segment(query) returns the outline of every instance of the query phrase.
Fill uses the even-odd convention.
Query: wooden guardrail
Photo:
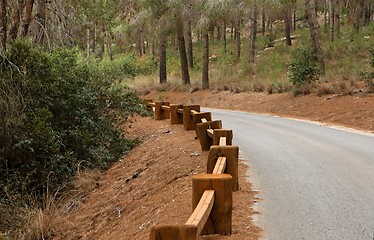
[[[152,227],[149,240],[195,240],[200,235],[216,234],[231,235],[232,227],[232,192],[239,190],[238,171],[238,158],[239,148],[232,145],[233,134],[232,130],[222,129],[222,121],[212,121],[211,112],[200,112],[200,105],[188,105],[188,106],[172,104],[168,102],[154,102],[151,100],[147,100],[147,106],[154,111],[155,120],[159,120],[170,119],[171,124],[183,124],[185,130],[195,130],[203,151],[209,151],[207,166],[207,174],[200,174],[192,176],[192,206],[194,210],[190,217],[184,225],[161,225]]]

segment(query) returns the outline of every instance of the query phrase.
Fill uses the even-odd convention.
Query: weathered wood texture
[[[222,137],[226,137],[226,145],[232,145],[233,134],[232,130],[222,129],[215,129],[213,132],[213,145],[219,145],[221,136]]]
[[[191,114],[191,110],[196,110],[194,111],[200,112],[200,105],[190,105],[188,106],[184,106],[183,111],[183,119],[184,129],[188,131],[190,130],[194,130],[196,129],[196,125],[194,123],[193,119],[193,115]]]
[[[226,157],[219,157],[213,170],[212,174],[223,174],[225,172],[226,164],[226,159],[227,161]]]
[[[212,173],[219,158],[220,157],[226,157],[226,166],[224,174],[225,173],[230,174],[232,177],[232,190],[235,191],[239,190],[238,166],[239,147],[235,146],[217,146],[213,145],[215,146],[211,146],[208,158],[207,167],[207,174]]]
[[[159,225],[157,226],[153,226],[151,229],[149,240],[196,240],[198,237],[198,230],[196,226],[184,225]]]
[[[179,109],[183,109],[183,105],[171,104],[170,107],[170,111],[171,123],[172,125],[179,124],[183,124],[183,115],[179,113],[178,112]]]
[[[199,140],[202,150],[203,151],[209,151],[210,149],[210,147],[213,143],[213,139],[208,135],[207,130],[210,129],[221,129],[222,127],[222,123],[219,119],[218,121],[213,121],[202,123],[197,124],[196,129],[196,133],[197,137]]]
[[[205,190],[215,190],[215,197],[214,204],[208,219],[202,231],[201,230],[201,235],[216,234],[227,235],[231,235],[232,229],[232,176],[228,174],[199,174],[192,177],[193,182],[192,185],[192,205],[194,210],[197,207],[203,194]]]
[[[198,232],[199,236],[208,219],[214,204],[214,199],[215,195],[214,190],[205,190],[197,206],[190,217],[186,223],[186,225],[189,225],[196,226],[198,230]]]

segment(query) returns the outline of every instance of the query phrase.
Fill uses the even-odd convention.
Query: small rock
[[[190,156],[193,157],[201,156],[201,154],[199,153],[191,153]]]

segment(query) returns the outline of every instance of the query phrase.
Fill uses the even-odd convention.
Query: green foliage
[[[370,51],[371,54],[370,59],[370,64],[373,69],[374,67],[374,49],[373,47]]]
[[[289,79],[295,86],[300,86],[306,83],[310,83],[318,79],[319,70],[317,62],[317,58],[316,54],[312,48],[306,47],[301,47],[292,52],[292,57],[289,68],[288,67],[289,73]]]
[[[42,196],[46,191],[48,185],[49,191],[67,181],[75,174],[78,165],[93,168],[105,168],[123,154],[128,152],[137,142],[126,138],[117,127],[120,119],[126,120],[128,116],[134,112],[147,115],[146,107],[136,94],[124,86],[117,87],[115,83],[116,75],[110,75],[112,70],[109,64],[98,65],[79,63],[75,51],[59,49],[49,53],[33,47],[30,42],[16,42],[9,48],[4,57],[0,59],[0,89],[4,94],[0,94],[0,192],[1,206],[5,206],[28,195]],[[134,59],[129,59],[115,65],[123,74],[133,76],[140,72],[131,65]],[[0,231],[7,227],[7,222],[0,220]],[[0,210],[0,219],[4,219],[4,212]],[[113,113],[121,113],[121,119]]]

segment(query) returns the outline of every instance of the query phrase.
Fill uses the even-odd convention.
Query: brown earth
[[[207,153],[201,151],[194,132],[187,132],[179,125],[170,125],[168,120],[155,121],[151,118],[144,118],[136,117],[124,130],[130,137],[142,139],[142,144],[134,149],[129,155],[124,157],[116,163],[105,173],[101,173],[93,179],[76,179],[78,181],[91,183],[91,190],[82,197],[68,204],[70,212],[55,220],[53,227],[54,239],[148,239],[150,227],[159,224],[183,224],[191,214],[191,190],[191,175],[206,172]],[[168,101],[173,103],[196,104],[207,107],[220,108],[270,114],[323,122],[327,124],[339,125],[367,131],[374,132],[374,95],[359,96],[340,96],[336,95],[320,97],[314,95],[295,97],[289,94],[278,94],[274,95],[241,93],[198,91],[193,93],[175,92],[153,92],[143,97]],[[252,208],[254,202],[259,201],[247,180],[248,167],[241,161],[240,166],[240,190],[234,193],[233,228],[232,236],[216,236],[204,237],[200,239],[259,239],[262,230],[252,222],[252,218],[256,213]]]
[[[313,95],[299,96],[295,97],[291,94],[287,93],[279,94],[253,93],[234,93],[226,91],[220,92],[214,92],[206,90],[191,93],[181,92],[153,92],[143,97],[158,100],[171,101],[171,103],[184,104],[197,104],[206,107],[236,110],[281,116],[316,121],[329,125],[338,125],[365,131],[374,132],[374,94],[340,96],[342,95],[326,95],[320,97],[314,94]]]
[[[132,120],[132,124],[125,129],[132,138],[139,137],[143,139],[142,144],[134,149],[129,155],[124,157],[107,171],[99,176],[92,184],[95,185],[94,189],[78,202],[75,209],[71,213],[67,214],[56,220],[54,227],[54,239],[120,239],[127,240],[148,239],[150,229],[153,225],[162,224],[184,224],[192,212],[192,175],[206,172],[207,151],[202,153],[198,140],[196,140],[194,131],[184,131],[181,125],[170,125],[170,120],[155,121],[151,118],[143,118],[137,117]],[[262,231],[251,222],[252,215],[256,213],[251,207],[256,200],[256,192],[252,191],[250,183],[245,181],[248,168],[244,163],[240,161],[240,190],[233,195],[234,202],[232,236],[218,236],[202,237],[202,239],[258,239]],[[81,178],[76,181],[83,181]]]

